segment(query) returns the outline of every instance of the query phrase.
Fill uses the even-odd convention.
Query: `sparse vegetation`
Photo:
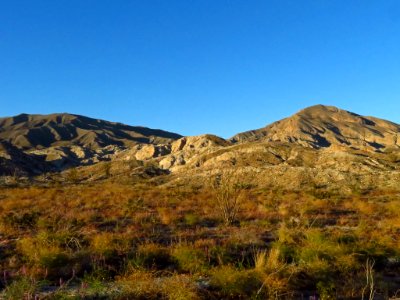
[[[394,295],[400,286],[399,258],[399,224],[397,190],[362,190],[353,194],[328,191],[323,196],[318,193],[265,188],[261,185],[240,184],[250,181],[245,175],[222,178],[216,186],[205,185],[155,184],[149,179],[132,181],[127,185],[109,180],[89,185],[68,184],[51,187],[10,187],[1,189],[0,227],[1,233],[0,255],[3,291],[2,296],[6,299],[28,299],[46,293],[57,299],[72,297],[87,299],[235,299],[239,298],[264,299],[290,299],[317,295],[322,299],[376,298]],[[233,213],[221,214],[223,210],[216,209],[215,196],[225,201],[235,197]],[[226,226],[238,221],[238,226]]]

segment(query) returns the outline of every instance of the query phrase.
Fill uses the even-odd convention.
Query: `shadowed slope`
[[[54,146],[68,146],[77,145],[93,149],[95,149],[109,145],[130,146],[137,143],[148,143],[152,144],[161,143],[168,143],[181,137],[180,135],[160,130],[156,130],[143,127],[135,127],[122,124],[95,119],[77,115],[67,114],[35,115],[22,114],[17,116],[5,118],[0,118],[0,141],[6,141],[19,148],[26,150],[37,149],[41,149]]]

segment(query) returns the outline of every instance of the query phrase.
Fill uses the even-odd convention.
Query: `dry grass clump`
[[[263,284],[258,291],[258,295],[262,294],[267,296],[270,299],[275,299],[290,295],[289,278],[290,280],[291,273],[290,267],[282,261],[280,251],[278,248],[272,248],[269,252],[263,251],[257,251],[254,255],[254,270],[259,274],[262,279]]]
[[[135,270],[131,274],[118,278],[116,282],[117,286],[121,288],[118,296],[115,296],[115,299],[159,299],[182,300],[194,300],[201,299],[198,293],[198,290],[191,277],[184,275],[175,275],[158,278],[155,273],[145,271]]]
[[[227,265],[213,269],[211,273],[210,283],[211,287],[218,290],[217,295],[222,298],[226,298],[228,297],[233,299],[243,297],[250,299],[251,298],[255,298],[259,294],[259,290],[263,288],[263,280],[261,275],[257,272],[253,270],[239,270],[231,266]]]

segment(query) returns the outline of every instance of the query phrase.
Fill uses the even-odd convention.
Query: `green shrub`
[[[187,272],[194,273],[203,271],[208,268],[207,260],[206,256],[204,252],[198,249],[193,248],[193,246],[187,245],[181,244],[183,245],[179,245],[172,250],[172,256],[176,261],[180,270]]]
[[[70,259],[68,255],[64,253],[57,250],[55,251],[50,251],[46,253],[43,253],[39,258],[39,263],[41,267],[52,269],[61,268],[67,265],[70,261]]]
[[[227,296],[236,298],[247,297],[255,297],[260,289],[263,285],[263,281],[258,272],[251,270],[238,270],[230,266],[224,266],[212,270],[211,275],[211,279],[210,283],[212,287],[218,290],[223,297]]]
[[[3,295],[4,299],[10,300],[23,299],[33,299],[38,288],[36,283],[30,279],[25,277],[24,277],[14,281],[8,286],[6,288]]]
[[[56,279],[62,277],[69,277],[73,272],[74,267],[72,256],[69,252],[63,249],[56,244],[42,239],[39,237],[24,238],[19,241],[17,245],[18,252],[22,254],[23,260],[33,267],[37,268],[46,274],[48,279]]]
[[[197,225],[199,222],[199,217],[192,213],[188,213],[184,215],[184,221],[186,225],[191,226]]]
[[[335,284],[331,281],[323,282],[325,281],[319,281],[317,284],[317,289],[321,300],[331,300],[336,299]]]

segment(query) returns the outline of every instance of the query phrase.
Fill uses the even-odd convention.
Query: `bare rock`
[[[170,153],[171,151],[171,146],[169,145],[145,145],[137,152],[135,156],[137,160],[147,160],[153,158],[164,156]]]
[[[85,159],[90,155],[88,151],[84,148],[79,146],[72,146],[70,149],[70,150],[77,158],[81,159]]]
[[[172,155],[170,156],[169,156],[163,159],[159,162],[160,167],[163,169],[170,169],[174,164],[176,162],[176,158]]]
[[[172,143],[172,148],[171,146],[172,153],[174,153],[182,150],[184,147],[187,141],[186,137],[182,138]]]

